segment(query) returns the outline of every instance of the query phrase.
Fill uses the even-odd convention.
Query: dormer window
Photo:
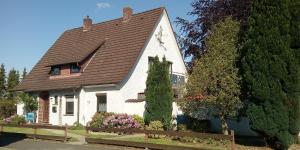
[[[70,73],[79,73],[80,71],[80,67],[76,64],[72,64],[70,67]]]
[[[59,66],[52,66],[51,69],[51,75],[60,75],[61,73],[61,67]]]

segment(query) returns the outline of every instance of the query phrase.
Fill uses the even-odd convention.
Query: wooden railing
[[[67,132],[68,128],[67,124],[64,126],[55,126],[51,125],[33,124],[15,125],[4,124],[0,124],[0,134],[8,134],[12,132],[4,132],[4,127],[12,127],[25,128],[29,128],[33,129],[33,133],[32,134],[28,133],[18,133],[16,134],[20,134],[24,135],[29,138],[40,139],[44,139],[55,140],[62,141],[66,142],[69,138],[67,135]],[[37,134],[37,130],[40,129],[46,129],[63,130],[64,132],[64,136],[45,135]]]
[[[137,129],[128,129],[108,128],[100,128],[86,127],[86,134],[88,135],[90,130],[91,131],[98,132],[121,133],[134,133],[145,134],[144,139],[144,143],[139,142],[123,141],[114,140],[106,139],[102,139],[86,138],[86,142],[90,143],[107,144],[126,146],[140,147],[144,148],[157,149],[179,149],[177,150],[184,149],[190,150],[199,149],[204,149],[202,148],[196,148],[177,146],[165,145],[148,143],[148,135],[152,134],[153,135],[162,135],[180,137],[204,138],[208,138],[220,140],[229,140],[231,143],[231,149],[234,150],[236,149],[235,142],[234,131],[232,130],[230,131],[230,135],[218,134],[205,133],[191,132],[170,131],[147,130]]]

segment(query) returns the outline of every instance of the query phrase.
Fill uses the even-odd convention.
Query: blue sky
[[[133,8],[134,13],[143,11],[163,6],[166,7],[171,21],[173,25],[175,32],[178,32],[178,29],[173,21],[174,21],[177,16],[187,18],[187,12],[189,12],[191,8],[190,4],[194,0],[105,0],[52,0],[48,1],[34,0],[1,0],[0,3],[0,64],[4,63],[6,68],[6,72],[12,68],[22,71],[25,66],[29,71],[33,67],[48,49],[65,30],[77,27],[82,26],[82,20],[87,14],[93,19],[93,23],[96,23],[117,18],[122,16],[122,8],[126,6]]]

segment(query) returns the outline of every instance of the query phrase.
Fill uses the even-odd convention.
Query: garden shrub
[[[136,121],[135,121],[131,115],[123,114],[116,114],[112,115],[106,118],[105,119],[103,122],[103,126],[107,128],[124,128],[122,129],[127,128],[139,128],[142,126]]]
[[[183,124],[178,124],[177,130],[180,131],[187,131],[187,125]]]
[[[4,123],[6,124],[15,125],[21,125],[26,123],[25,117],[24,116],[14,115],[10,117],[4,119]]]
[[[154,130],[163,131],[164,130],[163,125],[161,121],[153,121],[148,124],[150,125],[145,128],[148,130]],[[151,138],[160,138],[160,136],[158,135],[153,134],[149,134],[148,137]]]
[[[209,132],[210,130],[210,124],[209,120],[199,120],[195,118],[189,117],[187,117],[187,121],[186,123],[187,129],[197,132]]]
[[[7,118],[15,114],[16,114],[16,101],[14,100],[0,99],[0,116],[3,118]]]
[[[134,115],[132,116],[134,120],[138,122],[142,127],[145,125],[144,119],[138,115]]]
[[[103,126],[103,123],[104,119],[108,117],[109,116],[113,115],[115,113],[107,112],[96,112],[92,118],[92,119],[93,120],[88,123],[90,127],[98,128]]]
[[[81,130],[85,129],[83,125],[78,122],[76,122],[73,124],[74,125],[69,128],[71,130]]]

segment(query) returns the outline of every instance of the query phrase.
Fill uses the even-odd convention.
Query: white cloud
[[[96,4],[97,8],[102,9],[106,8],[110,8],[112,6],[108,3],[104,2],[99,2]]]

